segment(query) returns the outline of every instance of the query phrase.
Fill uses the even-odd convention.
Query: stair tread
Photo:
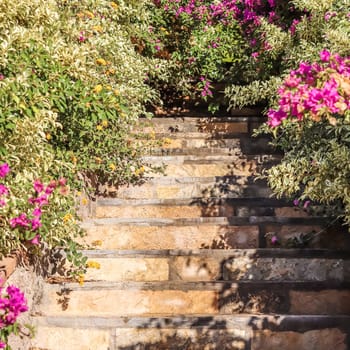
[[[204,224],[207,225],[249,225],[261,223],[291,224],[300,225],[308,224],[313,225],[317,225],[325,223],[329,220],[329,218],[319,217],[309,217],[301,218],[266,216],[250,216],[248,217],[209,217],[187,218],[108,218],[88,219],[84,221],[83,226],[100,225],[111,225],[115,224],[132,225],[146,225],[150,226],[177,225],[187,226]]]
[[[320,281],[283,281],[263,280],[259,281],[251,280],[225,281],[183,281],[157,281],[151,282],[139,281],[87,281],[82,285],[76,282],[65,282],[47,285],[47,288],[55,290],[83,291],[110,290],[160,291],[167,291],[171,290],[184,291],[217,291],[219,292],[224,290],[241,288],[272,289],[282,290],[282,287],[289,289],[306,290],[322,290],[327,289],[346,290],[350,290],[350,281],[338,281],[334,280]]]
[[[262,258],[292,258],[315,259],[337,259],[350,260],[350,251],[342,250],[320,249],[301,249],[265,248],[261,248],[259,249],[176,249],[154,250],[83,250],[82,253],[91,258],[115,258],[136,257],[140,258],[155,257],[193,256],[206,257],[220,257],[233,258],[237,257]]]
[[[161,315],[149,317],[145,316],[130,316],[126,317],[104,316],[95,317],[73,316],[36,316],[35,319],[37,325],[47,325],[60,327],[105,328],[136,328],[140,329],[145,328],[196,328],[211,327],[211,329],[226,329],[232,327],[253,327],[256,329],[271,329],[283,331],[290,330],[294,330],[297,325],[299,333],[300,332],[312,329],[321,329],[325,327],[345,327],[350,330],[350,316],[346,315],[315,315],[259,314],[214,315],[208,314],[201,314],[199,315],[166,317]]]

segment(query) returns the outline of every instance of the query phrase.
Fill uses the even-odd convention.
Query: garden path
[[[286,248],[286,244],[303,245],[299,234],[320,230],[324,222],[323,218],[310,218],[303,209],[292,207],[290,203],[271,198],[269,189],[263,181],[253,181],[253,175],[260,169],[279,160],[280,155],[273,152],[265,138],[251,139],[252,130],[263,121],[257,110],[245,110],[211,116],[202,111],[193,109],[188,111],[173,110],[144,123],[143,131],[160,140],[160,146],[144,159],[147,163],[159,166],[165,165],[164,174],[156,173],[147,175],[142,185],[119,188],[116,197],[98,198],[83,224],[88,233],[87,242],[97,248],[86,252],[90,259],[100,264],[100,269],[89,269],[84,285],[70,283],[46,285],[36,319],[38,333],[32,349],[64,350],[201,349],[272,350],[345,350],[350,348],[350,272],[349,255],[344,250],[344,235],[338,232],[325,233],[311,242],[307,248]]]

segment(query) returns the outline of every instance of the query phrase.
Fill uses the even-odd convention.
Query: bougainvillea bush
[[[272,104],[276,102],[278,88],[292,69],[296,69],[300,62],[305,61],[312,62],[317,60],[321,50],[326,48],[334,53],[349,55],[349,39],[350,32],[349,5],[347,0],[332,1],[324,0],[318,1],[312,0],[268,1],[269,5],[264,13],[259,6],[263,1],[248,1],[244,2],[250,4],[252,11],[251,17],[256,20],[248,22],[249,34],[253,33],[253,38],[248,40],[250,48],[247,54],[251,55],[250,62],[244,75],[246,82],[228,86],[225,92],[231,108],[247,106]]]
[[[73,273],[84,272],[86,260],[78,250],[77,238],[82,234],[75,211],[76,204],[74,188],[71,188],[65,177],[58,175],[70,165],[55,158],[55,153],[47,141],[45,131],[56,121],[52,115],[39,115],[34,118],[13,119],[14,126],[10,133],[0,130],[1,145],[4,154],[1,158],[0,167],[0,256],[6,255],[14,251],[22,251],[41,256],[44,254],[43,249],[48,250],[56,248],[65,250],[70,265],[67,261],[67,270]],[[70,171],[74,173],[74,167],[70,166]]]
[[[18,287],[11,285],[6,288],[7,289],[0,287],[0,349],[11,350],[11,348],[8,344],[8,339],[11,334],[18,335],[21,330],[21,326],[18,322],[18,318],[20,315],[28,310],[27,302],[24,295]]]
[[[318,203],[335,206],[341,210],[340,214],[344,217],[346,223],[350,224],[350,92],[350,57],[344,57],[326,50],[321,50],[318,62],[303,62],[286,77],[278,91],[278,101],[275,107],[268,110],[268,121],[265,130],[273,135],[275,145],[283,149],[285,154],[281,164],[277,165],[266,171],[266,176],[272,189],[279,197],[284,196],[305,202]],[[338,213],[333,210],[333,216]]]
[[[136,39],[136,43],[143,55],[150,57],[159,57],[167,75],[155,76],[152,82],[161,89],[167,88],[180,91],[184,94],[192,93],[207,99],[212,96],[215,89],[212,85],[213,82],[225,82],[229,79],[238,79],[240,73],[239,69],[243,62],[245,49],[245,45],[238,22],[234,18],[233,13],[220,2],[214,4],[212,1],[191,1],[155,0],[148,5],[153,15],[151,25],[145,33]]]
[[[157,92],[147,84],[148,78],[156,68],[158,58],[145,58],[138,54],[132,41],[132,36],[148,27],[148,13],[145,7],[146,1],[105,1],[25,0],[15,1],[4,0],[0,5],[0,163],[11,171],[1,178],[0,237],[0,256],[18,249],[41,255],[44,247],[51,249],[63,247],[72,266],[67,268],[77,272],[84,270],[86,261],[78,251],[76,239],[81,233],[76,212],[76,197],[79,189],[97,188],[99,183],[119,184],[137,179],[142,172],[142,164],[140,158],[142,147],[132,138],[133,128],[140,115],[147,115],[145,104],[157,98]]]
[[[27,116],[31,118],[39,113],[51,113],[55,115],[57,123],[46,131],[47,140],[53,145],[57,158],[74,165],[76,171],[74,177],[69,171],[65,174],[70,180],[89,179],[91,184],[96,186],[97,182],[109,182],[120,183],[130,181],[136,178],[135,172],[141,165],[139,157],[141,148],[132,139],[130,135],[139,116],[145,114],[145,104],[155,99],[158,94],[147,85],[147,77],[156,66],[155,59],[146,59],[137,53],[131,40],[131,35],[143,30],[147,22],[147,14],[144,1],[132,2],[86,1],[62,1],[58,0],[36,1],[21,0],[17,2],[3,1],[0,5],[0,39],[2,43],[0,50],[0,128],[9,130],[13,124],[8,118]]]

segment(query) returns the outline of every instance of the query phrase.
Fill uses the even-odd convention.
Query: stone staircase
[[[288,203],[270,197],[270,192],[263,181],[253,181],[253,173],[280,160],[280,155],[273,153],[265,138],[251,139],[251,132],[263,119],[253,110],[244,110],[228,115],[210,117],[203,112],[177,113],[165,115],[144,123],[143,131],[151,134],[163,144],[144,159],[150,164],[165,167],[164,174],[157,173],[150,175],[142,185],[119,188],[116,198],[99,198],[91,208],[90,216],[82,223],[88,232],[86,243],[97,246],[95,250],[86,251],[88,258],[100,264],[100,269],[89,269],[84,286],[77,283],[45,284],[41,301],[36,310],[37,337],[33,341],[32,349],[63,350],[139,350],[143,349],[224,350],[350,350],[350,270],[349,241],[347,235],[340,231],[326,232],[317,236],[305,249],[276,247],[271,244],[270,235],[276,235],[284,242],[303,233],[322,230],[325,220],[320,217],[309,217],[305,211],[293,207]]]

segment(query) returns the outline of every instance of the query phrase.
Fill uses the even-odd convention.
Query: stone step
[[[241,198],[223,198],[209,197],[207,198],[171,199],[98,199],[95,203],[93,211],[95,218],[167,218],[188,218],[211,217],[232,217],[269,216],[299,218],[306,218],[310,215],[304,210],[298,208],[287,206],[277,206],[281,201],[265,201],[260,198],[260,202],[256,203],[245,201],[246,205],[242,205],[245,202]],[[254,207],[247,206],[247,204],[252,205]]]
[[[197,156],[193,155],[179,156],[147,156],[143,157],[143,161],[151,166],[145,166],[145,174],[152,174],[152,177],[160,177],[164,176],[179,177],[203,177],[226,176],[251,176],[257,172],[262,166],[266,167],[279,162],[281,157],[277,155],[263,155],[246,157],[240,154],[236,154],[231,156],[210,155],[206,156]],[[164,172],[154,172],[151,167],[164,168]]]
[[[350,283],[330,281],[325,282],[271,281],[242,281],[234,283],[226,282],[186,282],[182,281],[152,282],[87,282],[82,286],[77,283],[64,283],[60,285],[45,285],[40,303],[37,308],[36,312],[44,316],[68,316],[75,317],[90,316],[99,317],[122,316],[166,316],[206,314],[211,315],[249,313],[255,314],[266,313],[279,313],[295,315],[350,315]]]
[[[123,250],[134,249],[138,250],[149,249],[195,249],[208,248],[217,249],[252,248],[265,247],[271,245],[271,235],[276,235],[285,243],[303,234],[312,232],[317,233],[322,231],[327,222],[324,218],[315,217],[301,218],[262,216],[264,217],[252,216],[248,217],[208,217],[180,219],[144,218],[109,218],[85,220],[81,226],[88,232],[82,243],[93,246],[98,249],[116,249]],[[318,248],[347,249],[349,245],[349,234],[342,231],[329,232],[325,231],[320,234],[316,234],[315,239],[309,243],[309,247]]]
[[[151,163],[153,165],[163,165],[161,164],[178,165],[193,164],[197,165],[206,164],[218,164],[222,163],[227,164],[235,164],[235,162],[242,161],[256,162],[259,164],[270,162],[277,162],[282,158],[278,155],[256,155],[250,156],[243,160],[241,154],[230,155],[226,156],[222,155],[213,155],[182,155],[160,156],[146,156],[142,157],[143,161],[147,163]]]
[[[158,156],[163,155],[194,155],[198,156],[207,155],[216,155],[231,156],[235,154],[242,154],[245,156],[261,155],[280,154],[280,153],[269,145],[268,141],[260,142],[257,139],[254,143],[250,138],[250,144],[245,139],[209,140],[199,140],[201,139],[191,140],[187,139],[184,134],[184,139],[165,137],[159,141],[159,146],[152,147],[145,150],[145,154]]]
[[[259,228],[256,224],[244,227],[233,225],[218,224],[216,225],[201,223],[183,226],[170,224],[165,226],[162,222],[159,226],[156,222],[142,223],[134,225],[128,222],[120,223],[105,223],[105,220],[95,220],[93,224],[85,221],[84,228],[88,231],[83,243],[90,245],[97,249],[198,249],[208,247],[227,249],[228,248],[257,248],[259,245]]]
[[[261,281],[265,280],[278,281],[346,281],[350,281],[350,254],[346,252],[338,252],[327,250],[275,249],[257,250],[253,249],[247,250],[212,250],[163,250],[141,251],[83,251],[84,255],[100,265],[99,269],[88,269],[85,280],[92,281],[206,281],[222,280],[231,281],[248,280]]]
[[[232,134],[248,133],[250,130],[250,124],[255,124],[262,123],[262,118],[254,116],[244,116],[238,117],[205,117],[167,118],[152,118],[151,120],[141,121],[139,126],[135,129],[145,133],[153,133],[151,132],[172,134],[179,133],[191,133],[195,132],[202,133],[206,133],[214,135],[219,133]]]
[[[255,181],[253,177],[243,176],[217,176],[213,177],[168,177],[144,178],[142,183],[138,185],[126,186],[119,187],[116,191],[115,196],[120,199],[187,199],[192,198],[196,200],[203,198],[203,202],[209,199],[207,197],[230,198],[242,199],[249,198],[271,198],[271,191],[263,181]],[[270,203],[286,203],[275,199],[268,202]],[[248,205],[252,201],[247,201]]]
[[[32,345],[40,349],[55,350],[69,349],[74,350],[164,350],[168,349],[195,350],[209,349],[214,350],[321,350],[348,350],[348,339],[350,332],[350,316],[314,316],[266,315],[257,315],[211,316],[206,314],[192,317],[92,317],[38,317],[34,319],[37,330],[36,336],[32,341]]]
[[[154,135],[151,137],[157,140],[157,144],[145,149],[146,153],[164,154],[168,153],[173,154],[198,154],[196,155],[207,154],[228,154],[239,152],[245,155],[250,155],[271,154],[278,153],[273,147],[269,145],[269,139],[262,137],[252,138],[245,135],[226,135],[228,134],[216,135],[215,139],[212,135],[210,135],[199,133],[181,133],[173,134],[159,133]]]

